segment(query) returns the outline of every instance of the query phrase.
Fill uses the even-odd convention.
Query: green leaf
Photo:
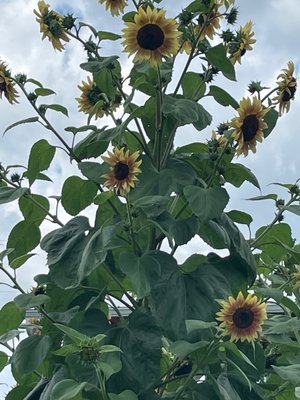
[[[14,123],[6,128],[4,132],[3,131],[3,135],[9,130],[17,126],[22,124],[29,123],[37,122],[39,119],[39,117],[32,117],[30,118],[24,119]]]
[[[98,189],[96,184],[89,180],[84,180],[77,176],[72,176],[67,178],[63,185],[62,192],[61,202],[64,208],[70,215],[74,216],[84,209],[92,203],[96,195]]]
[[[19,200],[19,207],[25,220],[35,223],[38,226],[43,222],[47,215],[50,209],[49,201],[46,197],[39,195],[35,194],[31,194],[30,197],[23,196]]]
[[[157,279],[161,274],[161,266],[159,262],[152,257],[145,254],[140,257],[135,256],[133,253],[121,253],[119,260],[119,265],[121,269],[131,280],[136,291],[138,298],[142,298],[150,294],[151,286],[153,286]]]
[[[2,371],[7,364],[8,360],[8,355],[5,353],[1,351],[0,352],[0,372]]]
[[[201,74],[194,72],[187,72],[184,76],[182,83],[183,96],[187,99],[198,101],[200,98],[204,96],[205,91],[206,87],[202,74]]]
[[[246,200],[257,201],[271,199],[275,201],[277,200],[278,196],[277,194],[269,194],[267,195],[257,196],[255,197],[249,198]]]
[[[167,204],[169,200],[169,197],[165,196],[153,195],[151,196],[145,196],[140,198],[133,203],[135,209],[142,209],[149,218],[158,216],[165,211]]]
[[[16,369],[21,375],[25,375],[29,373],[34,371],[45,359],[47,355],[50,350],[52,344],[52,340],[48,335],[43,336],[33,335],[20,342],[15,351],[12,357],[11,361],[13,365]]]
[[[104,57],[102,57],[100,61],[91,61],[84,63],[80,64],[80,66],[82,69],[92,73],[96,73],[105,68],[110,64],[115,62],[119,57],[115,55],[114,56]],[[97,32],[96,35],[94,36],[97,36]]]
[[[251,215],[247,213],[237,210],[232,210],[226,213],[231,220],[235,222],[235,223],[244,224],[248,226],[253,222],[253,219]]]
[[[100,163],[85,161],[87,162],[82,162],[78,163],[78,166],[81,172],[86,178],[97,183],[101,183],[103,182],[103,178],[101,176],[108,171],[104,171],[103,164],[98,164]],[[113,193],[111,192],[107,192],[111,194]]]
[[[193,216],[192,217],[185,219],[179,220],[174,222],[171,227],[171,232],[174,238],[176,246],[177,245],[183,245],[187,243],[198,233],[199,227],[199,222],[197,218]]]
[[[225,373],[221,373],[217,379],[217,386],[221,394],[223,400],[241,400],[240,396],[238,394],[228,379]]]
[[[216,101],[220,104],[224,106],[230,106],[234,108],[235,109],[239,108],[239,103],[227,92],[223,89],[217,86],[211,85],[210,88],[209,92],[206,96],[213,96]]]
[[[14,329],[17,329],[22,322],[25,317],[25,312],[18,307],[15,302],[7,302],[0,311],[0,319],[1,323],[0,328],[0,335],[2,335]]]
[[[49,105],[44,105],[44,106],[46,109],[50,109],[61,113],[68,117],[68,112],[67,108],[59,104],[53,104]]]
[[[72,328],[58,323],[54,323],[54,327],[55,326],[60,330],[66,334],[75,344],[80,345],[80,344],[88,339],[89,338],[85,335]]]
[[[183,359],[193,352],[208,346],[209,342],[205,341],[201,341],[193,343],[190,343],[186,341],[180,340],[172,343],[169,349],[170,351],[181,359]]]
[[[288,308],[297,318],[300,318],[300,310],[296,303],[292,300],[289,298],[285,296],[281,301],[281,304]]]
[[[88,158],[97,157],[104,153],[107,149],[108,145],[108,141],[101,138],[101,134],[105,129],[101,129],[92,132],[86,137],[75,145],[74,149],[74,153],[77,157],[81,159]]]
[[[289,206],[286,209],[286,210],[295,214],[299,216],[300,216],[300,205],[293,205],[293,204]]]
[[[231,242],[230,238],[228,234],[222,225],[221,225],[215,221],[211,220],[210,220],[205,223],[200,225],[199,231],[198,233],[202,240],[203,240],[213,248],[216,249],[221,249],[230,248]]]
[[[110,393],[108,393],[109,399],[110,400],[138,400],[138,398],[136,394],[130,390],[126,390],[118,394]]]
[[[197,186],[191,186],[193,185],[184,187],[184,193],[192,209],[196,216],[198,216],[201,221],[206,221],[220,216],[229,201],[229,197],[225,189],[220,187],[216,187],[207,189],[203,189]]]
[[[263,130],[264,136],[265,138],[268,137],[275,127],[278,119],[279,114],[278,113],[274,108],[271,108],[265,116],[264,119],[268,126],[269,127]]]
[[[26,294],[21,294],[17,296],[14,300],[18,307],[22,310],[27,310],[31,308],[41,306],[41,305],[49,302],[50,301],[50,297],[46,295],[40,294],[41,295],[36,295],[33,293],[30,293]]]
[[[283,290],[282,290],[278,288],[273,288],[270,287],[266,288],[256,288],[254,292],[264,297],[272,298],[278,303],[280,303],[282,301],[283,295]]]
[[[223,44],[219,44],[219,45],[212,47],[206,52],[206,56],[209,63],[210,63],[215,67],[222,72],[224,76],[231,80],[235,81],[236,79],[234,67],[233,65],[227,56],[225,47]]]
[[[233,163],[231,164],[225,168],[224,178],[225,178],[227,182],[229,182],[236,187],[240,187],[244,181],[247,181],[251,183],[259,189],[260,189],[260,186],[258,181],[254,174],[252,173],[250,169],[241,164],[237,163]]]
[[[28,164],[28,168],[27,175],[29,180],[30,186],[36,180],[40,172],[44,170],[48,169],[54,157],[56,151],[55,147],[49,144],[45,139],[41,139],[32,146],[29,157]]]
[[[266,329],[266,333],[269,334],[273,334],[277,335],[291,333],[295,331],[299,331],[300,329],[300,321],[299,319],[294,317],[291,318],[285,317],[278,319],[273,319],[268,321],[268,328]]]
[[[15,200],[18,199],[28,192],[28,189],[26,188],[12,188],[4,186],[0,186],[0,204],[4,204]]]
[[[111,32],[103,31],[99,31],[97,34],[100,40],[110,40],[114,41],[119,39],[122,37],[119,35]]]
[[[295,365],[282,366],[278,366],[272,365],[272,367],[276,374],[277,374],[285,381],[289,382],[293,385],[296,386],[300,386],[300,364],[293,364]]]
[[[26,82],[27,83],[32,83],[37,86],[41,88],[44,86],[38,81],[34,79],[30,78],[31,79],[27,79]]]
[[[53,387],[51,395],[51,400],[70,400],[74,399],[78,400],[85,399],[82,397],[78,398],[77,396],[81,394],[83,389],[87,386],[87,382],[83,382],[79,383],[74,380],[70,379],[65,379],[59,382]]]
[[[180,265],[180,268],[182,272],[187,273],[191,272],[197,269],[200,264],[206,262],[207,260],[206,256],[198,254],[193,254],[185,260],[183,264]]]
[[[45,88],[36,88],[35,90],[35,94],[38,96],[48,96],[56,93],[51,89]]]
[[[9,254],[8,258],[10,262],[19,257],[25,255],[39,245],[41,236],[40,230],[36,224],[32,222],[24,220],[20,222],[14,226],[9,235],[7,243],[8,248],[12,248],[15,250]]]

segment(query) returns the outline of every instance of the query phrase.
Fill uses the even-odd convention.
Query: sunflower
[[[182,33],[178,31],[178,25],[174,19],[170,19],[165,18],[165,11],[163,10],[152,9],[148,6],[146,10],[140,7],[134,18],[134,22],[126,22],[127,27],[123,29],[124,35],[124,41],[125,51],[129,53],[130,55],[135,53],[134,62],[140,62],[147,60],[153,65],[161,64],[162,60],[162,57],[167,57],[177,53],[179,47],[179,43],[178,39]]]
[[[294,100],[294,96],[297,88],[297,82],[294,76],[294,62],[290,61],[287,68],[282,70],[282,73],[276,78],[281,80],[277,81],[278,86],[277,95],[273,100],[275,104],[279,104],[279,115],[281,116],[285,111],[288,112],[290,108],[290,100]]]
[[[111,171],[103,176],[107,180],[104,184],[107,188],[115,189],[117,194],[124,196],[129,192],[131,188],[134,188],[136,183],[138,180],[137,176],[141,171],[139,167],[143,161],[137,160],[139,156],[139,152],[137,151],[130,155],[129,150],[125,151],[125,148],[116,148],[113,153],[109,152],[108,151],[109,157],[102,156],[102,158],[105,162],[111,166]]]
[[[253,49],[252,44],[253,44],[257,41],[254,38],[254,32],[252,31],[253,25],[252,21],[250,21],[245,24],[245,26],[240,28],[240,29],[237,33],[235,38],[229,47],[229,51],[231,54],[230,61],[234,64],[238,61],[241,65],[241,57],[248,51]]]
[[[106,3],[106,10],[110,10],[111,14],[114,16],[124,12],[124,9],[127,5],[127,1],[123,0],[99,0],[100,5],[101,4]]]
[[[266,123],[263,118],[269,110],[268,108],[263,108],[261,101],[257,97],[253,97],[252,102],[250,98],[243,98],[240,103],[240,107],[237,109],[239,116],[232,119],[228,125],[231,127],[235,128],[235,129],[231,137],[236,140],[238,144],[236,151],[236,153],[239,157],[242,153],[247,157],[249,148],[254,154],[256,151],[256,142],[262,142],[264,137],[263,130],[268,127]]]
[[[46,4],[44,0],[40,0],[38,4],[39,11],[33,10],[37,17],[36,20],[40,25],[40,31],[43,35],[42,39],[48,38],[48,39],[52,44],[54,48],[60,51],[64,50],[64,46],[61,41],[69,42],[69,38],[66,33],[63,24],[64,16],[52,10],[49,10],[49,4]]]
[[[246,339],[249,342],[253,341],[258,338],[258,333],[262,331],[262,325],[264,320],[267,319],[266,307],[266,303],[262,302],[255,296],[249,293],[246,298],[244,296],[240,291],[236,299],[230,296],[227,301],[221,300],[222,309],[217,314],[217,320],[222,321],[220,327],[224,329],[223,335],[230,335],[230,341],[236,341],[241,340],[243,343]]]
[[[203,30],[199,40],[203,40],[206,36],[210,38],[212,40],[214,37],[217,30],[220,29],[220,20],[223,16],[218,12],[218,8],[219,6],[217,3],[215,9],[209,14],[201,14],[198,18],[198,25],[196,25],[195,30],[195,35],[197,36],[201,30],[202,28]],[[206,26],[203,28],[204,23]]]
[[[91,115],[95,115],[96,120],[97,119],[109,114],[109,111],[113,111],[120,105],[121,101],[121,97],[117,94],[114,100],[108,98],[106,94],[100,90],[91,77],[87,77],[87,82],[82,81],[82,86],[79,85],[78,87],[82,92],[81,96],[76,99],[79,104],[79,110],[87,114]]]
[[[3,93],[7,99],[11,104],[19,102],[17,100],[18,94],[14,86],[15,85],[13,81],[5,63],[0,61],[0,98],[2,98]]]

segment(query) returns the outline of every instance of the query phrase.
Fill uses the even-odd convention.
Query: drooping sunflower
[[[79,110],[83,112],[92,116],[94,115],[96,119],[101,118],[105,115],[109,115],[109,111],[113,111],[120,105],[121,101],[121,96],[117,95],[116,94],[115,99],[109,99],[105,93],[100,90],[91,77],[87,77],[87,82],[82,81],[82,86],[78,85],[78,87],[82,92],[81,96],[76,99],[79,104]]]
[[[102,156],[102,158],[105,162],[111,166],[111,171],[108,173],[103,175],[104,178],[108,180],[103,184],[110,189],[115,189],[116,193],[122,196],[124,196],[129,192],[131,188],[134,188],[136,183],[138,180],[137,175],[141,172],[140,167],[142,161],[138,159],[140,153],[137,151],[132,154],[129,153],[129,150],[125,150],[124,148],[116,148],[112,153],[108,151],[109,157]]]
[[[241,57],[247,52],[245,51],[249,51],[253,49],[252,44],[253,44],[257,41],[254,38],[253,25],[252,21],[250,21],[245,24],[245,26],[240,28],[240,29],[237,33],[234,40],[230,43],[229,50],[231,56],[230,59],[233,64],[237,63],[238,61],[241,65]]]
[[[223,300],[220,301],[222,308],[217,314],[216,320],[221,321],[220,327],[224,329],[223,336],[227,335],[230,336],[230,341],[236,342],[238,340],[251,342],[258,338],[258,334],[262,331],[262,324],[266,318],[267,320],[266,303],[262,302],[254,295],[248,294],[246,298],[240,291],[236,299],[230,296],[227,301]]]
[[[290,108],[290,104],[291,100],[294,100],[294,96],[297,88],[297,82],[294,76],[294,63],[289,60],[287,68],[282,70],[282,72],[278,75],[277,79],[281,79],[277,83],[278,86],[277,95],[273,100],[275,104],[279,104],[279,115],[281,116],[285,111],[288,112]]]
[[[106,10],[109,10],[113,16],[119,15],[124,12],[124,9],[127,5],[127,1],[125,0],[99,0],[100,5],[101,4],[105,3],[106,7]]]
[[[11,78],[11,76],[10,72],[5,64],[5,63],[0,61],[0,98],[2,98],[3,93],[4,95],[11,104],[16,103],[18,103],[17,99],[18,95],[17,91],[15,88],[15,84]]]
[[[217,3],[215,9],[209,14],[201,14],[198,18],[198,23],[195,28],[195,35],[197,36],[201,30],[202,29],[204,30],[203,31],[200,37],[200,40],[204,39],[206,36],[212,40],[213,39],[215,35],[217,30],[220,29],[220,20],[223,16],[218,12],[218,8],[219,6]],[[204,23],[206,26],[203,28]]]
[[[237,109],[239,116],[234,118],[229,122],[228,126],[235,128],[234,132],[232,134],[232,138],[237,141],[236,155],[240,155],[243,153],[247,157],[249,148],[254,154],[256,151],[256,142],[262,142],[264,137],[263,130],[268,127],[267,123],[264,121],[264,117],[270,109],[268,108],[264,108],[261,102],[257,97],[253,97],[252,102],[250,98],[243,98],[240,103],[240,107]]]
[[[43,40],[47,37],[52,44],[53,48],[59,51],[65,50],[62,41],[68,42],[70,40],[66,33],[63,23],[64,16],[52,10],[49,10],[49,5],[43,0],[38,1],[38,10],[33,10],[37,17],[36,20],[40,25],[40,31],[43,35],[42,38]]]
[[[163,57],[167,57],[177,53],[179,47],[179,43],[178,39],[182,33],[178,31],[178,25],[174,19],[169,18],[165,18],[165,11],[161,9],[162,10],[152,9],[149,5],[145,11],[143,7],[140,7],[134,18],[134,22],[126,22],[127,27],[123,29],[125,39],[123,43],[125,47],[124,51],[128,52],[131,55],[135,53],[134,62],[140,62],[145,60],[149,61],[153,66],[161,63]]]

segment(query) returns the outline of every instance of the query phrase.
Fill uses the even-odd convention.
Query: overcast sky
[[[8,64],[14,74],[22,72],[33,78],[40,80],[45,86],[53,89],[57,94],[52,103],[61,103],[69,108],[70,119],[52,113],[51,120],[61,133],[66,125],[78,126],[86,124],[86,116],[77,112],[77,104],[74,98],[80,95],[77,85],[86,77],[86,73],[78,68],[79,63],[86,60],[80,44],[70,41],[63,53],[55,52],[47,40],[42,41],[33,11],[37,6],[37,0],[28,0],[24,6],[24,0],[11,0],[1,5],[0,44],[1,51],[0,58]],[[247,52],[242,61],[242,66],[237,65],[237,82],[231,82],[219,77],[216,82],[230,92],[238,101],[247,94],[247,86],[251,80],[260,80],[264,86],[273,86],[280,71],[290,59],[295,63],[297,76],[300,63],[299,39],[300,35],[300,0],[236,0],[240,15],[236,27],[243,25],[251,19],[254,23],[255,36],[257,40],[253,52]],[[290,112],[282,117],[275,130],[262,144],[258,144],[257,153],[237,160],[250,168],[258,178],[264,194],[279,191],[278,187],[267,186],[273,182],[293,183],[300,177],[299,142],[299,122],[300,96],[296,96],[296,100],[292,103]],[[0,161],[4,164],[27,164],[28,156],[32,144],[43,137],[53,144],[58,144],[50,134],[37,125],[32,124],[19,127],[0,138]],[[71,1],[48,0],[52,7],[62,12],[72,12],[81,20],[92,24],[99,30],[112,30],[119,34],[123,26],[119,18],[112,18],[96,0]],[[272,203],[255,203],[244,200],[250,197],[259,195],[258,190],[251,185],[245,184],[242,189],[229,189],[232,197],[229,209],[240,209],[254,214],[256,228],[271,221],[275,211]],[[40,182],[34,185],[34,192],[49,195],[60,194],[61,184],[68,175],[78,173],[76,166],[66,163],[64,153],[58,151],[55,163],[51,169],[50,175],[54,183],[51,185]],[[181,129],[175,142],[179,145],[209,137],[218,124],[234,117],[232,108],[224,108],[208,101],[207,106],[215,118],[210,128],[202,133],[196,132],[190,127]],[[0,134],[9,125],[18,120],[34,116],[33,112],[22,96],[19,105],[10,106],[6,100],[0,101]],[[4,248],[9,231],[21,219],[15,202],[0,207],[0,251]],[[25,289],[29,289],[33,284],[31,277],[45,270],[45,260],[41,254],[20,268],[19,277]],[[178,252],[178,260],[182,261],[193,252],[208,251],[206,246],[196,238]],[[163,0],[160,5],[169,9],[167,16],[174,17],[187,2],[176,0]],[[0,286],[0,306],[17,295],[15,291],[9,291],[6,286]],[[115,42],[107,42],[102,55],[119,54],[122,49],[120,44]],[[299,240],[300,235],[299,222],[292,214],[285,219],[292,225],[294,236]],[[123,54],[122,59],[128,72],[130,63]],[[7,380],[7,370],[0,375],[0,382]],[[61,211],[61,218],[67,221],[68,216]],[[45,232],[56,227],[49,225],[44,228]],[[180,59],[177,65],[178,72],[182,65]],[[101,120],[101,124],[106,124],[108,120]],[[7,390],[0,385],[0,390]],[[66,140],[70,139],[66,133]]]

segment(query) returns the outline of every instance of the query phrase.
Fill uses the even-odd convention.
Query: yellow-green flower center
[[[157,25],[155,24],[148,24],[139,29],[139,30],[137,34],[137,41],[140,47],[147,50],[155,50],[159,48],[164,42],[164,38],[165,38],[163,30]]]
[[[252,114],[245,117],[242,127],[241,127],[244,138],[245,141],[249,141],[253,139],[255,136],[258,130],[259,126],[259,122],[256,115],[254,114]]]
[[[120,181],[128,177],[129,173],[129,169],[128,165],[121,162],[119,162],[114,166],[114,170],[113,168],[115,178]]]
[[[240,307],[242,308],[238,308],[234,313],[232,318],[234,323],[236,327],[244,329],[250,327],[254,320],[254,314],[251,309]]]

